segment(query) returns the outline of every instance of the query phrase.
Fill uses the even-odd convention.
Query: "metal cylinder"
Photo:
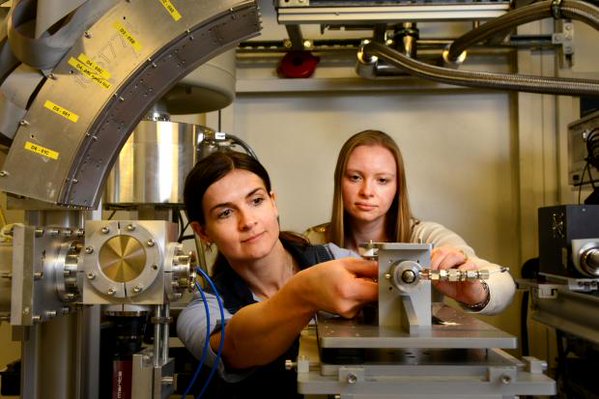
[[[195,148],[201,126],[165,121],[156,121],[144,120],[137,126],[124,146],[115,165],[108,178],[104,199],[105,205],[170,204],[183,204],[183,193],[184,179],[195,163]]]
[[[231,104],[235,97],[236,75],[236,51],[232,49],[221,54],[208,61],[182,79],[176,86],[166,93],[161,100],[165,103],[167,111],[171,114],[197,114],[219,110]]]

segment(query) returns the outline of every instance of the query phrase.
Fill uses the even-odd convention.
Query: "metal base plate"
[[[516,337],[505,332],[466,313],[442,304],[433,304],[433,324],[430,330],[426,329],[414,334],[410,334],[396,327],[379,326],[376,320],[366,322],[364,318],[360,318],[349,320],[327,314],[319,314],[317,325],[317,334],[320,347],[325,349],[332,348],[429,348],[460,349],[495,348],[513,349],[518,347]]]
[[[322,326],[317,328],[312,326],[302,332],[297,364],[298,374],[298,391],[311,399],[333,395],[341,398],[362,399],[392,398],[411,399],[454,399],[475,398],[500,399],[511,398],[521,395],[554,395],[556,390],[555,382],[542,373],[541,363],[535,359],[520,360],[499,349],[409,349],[405,348],[385,349],[362,349],[367,355],[361,363],[345,363],[333,364],[324,361],[318,347],[318,342],[322,342],[322,337],[316,335]],[[339,330],[340,335],[352,330],[351,323],[348,328]],[[366,337],[360,341],[368,343],[378,338]],[[467,327],[463,326],[461,331],[468,337]],[[327,320],[328,329],[334,326]],[[354,328],[361,329],[354,322]]]

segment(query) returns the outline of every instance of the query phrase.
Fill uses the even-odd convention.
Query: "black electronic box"
[[[543,207],[538,209],[539,243],[539,251],[540,273],[547,275],[552,275],[576,278],[588,278],[589,276],[582,273],[575,267],[572,257],[572,239],[599,238],[599,205],[559,205],[557,206]]]

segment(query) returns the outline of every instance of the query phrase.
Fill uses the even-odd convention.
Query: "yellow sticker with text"
[[[135,51],[137,52],[141,52],[142,48],[141,44],[140,43],[120,22],[116,21],[117,22],[114,22],[113,26],[126,41],[131,44]]]
[[[25,149],[46,157],[56,160],[59,158],[59,153],[57,152],[36,144],[35,144],[28,141],[25,144]]]
[[[110,89],[112,85],[107,81],[100,76],[96,75],[92,69],[82,62],[75,58],[71,57],[68,62],[71,66],[78,70],[85,76],[98,84],[106,89]]]
[[[111,73],[110,73],[103,68],[101,67],[93,61],[83,53],[81,53],[77,58],[78,60],[87,66],[93,71],[95,75],[99,76],[103,79],[108,80],[111,78]]]
[[[44,104],[44,107],[57,114],[75,123],[78,121],[79,117],[78,115],[48,100],[46,100]]]
[[[174,6],[170,0],[159,0],[164,7],[169,13],[174,20],[175,21],[179,21],[177,20],[181,19],[181,15],[178,11]]]

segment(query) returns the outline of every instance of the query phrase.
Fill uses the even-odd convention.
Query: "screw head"
[[[347,373],[346,379],[347,383],[351,384],[355,384],[358,380],[358,378],[355,374],[351,373],[349,373],[348,375]]]

